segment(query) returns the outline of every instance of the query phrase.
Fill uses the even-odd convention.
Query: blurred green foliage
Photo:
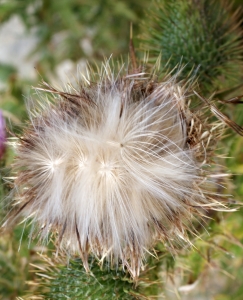
[[[38,38],[38,42],[33,53],[37,52],[41,55],[39,60],[40,68],[46,67],[52,69],[61,61],[67,58],[76,61],[85,57],[91,57],[103,59],[104,56],[110,56],[112,52],[115,56],[122,54],[127,51],[127,46],[129,38],[129,33],[130,21],[134,24],[135,35],[138,31],[138,21],[144,17],[144,10],[147,6],[146,1],[132,0],[115,1],[109,0],[94,0],[90,1],[78,0],[56,0],[50,1],[46,0],[38,1],[27,0],[25,1],[6,1],[1,5],[0,22],[4,22],[17,13],[21,18],[25,24],[28,30],[34,30]],[[82,46],[82,40],[87,42],[90,45],[89,50]]]
[[[19,296],[25,292],[23,291],[27,288],[26,284],[26,280],[31,280],[31,274],[29,273],[30,267],[29,263],[34,261],[38,262],[38,257],[33,250],[33,246],[28,249],[28,237],[25,232],[22,241],[22,246],[19,248],[21,242],[20,238],[23,232],[23,227],[19,225],[14,231],[10,233],[0,237],[0,271],[1,275],[0,280],[0,300],[14,300],[18,296]]]

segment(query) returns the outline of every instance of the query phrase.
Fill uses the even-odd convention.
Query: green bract
[[[103,271],[98,264],[94,261],[91,268],[91,273],[87,274],[80,259],[71,260],[68,266],[62,266],[49,274],[47,274],[49,279],[43,285],[47,291],[41,295],[45,299],[53,300],[70,299],[91,299],[89,300],[101,299],[108,300],[113,299],[130,300],[137,299],[136,292],[131,290],[134,288],[134,283],[126,277],[126,274],[120,269],[114,270],[110,270],[104,265]]]

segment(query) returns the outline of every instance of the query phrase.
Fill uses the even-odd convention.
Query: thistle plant
[[[171,71],[179,61],[185,66],[181,74],[182,78],[189,76],[197,76],[199,85],[204,94],[215,92],[224,91],[228,89],[232,90],[236,86],[241,84],[243,43],[242,45],[241,13],[240,9],[233,11],[232,6],[233,2],[213,0],[207,0],[197,1],[191,0],[187,1],[175,0],[170,1],[164,0],[155,1],[143,23],[142,30],[142,48],[149,51],[155,61],[161,52],[163,65],[167,64],[168,67]]]
[[[133,52],[130,63],[115,67],[111,60],[105,61],[100,68],[87,68],[87,75],[81,74],[76,84],[67,83],[63,90],[44,82],[35,90],[35,94],[29,102],[29,120],[25,125],[22,133],[14,135],[10,143],[17,154],[13,162],[13,199],[12,208],[3,227],[7,228],[18,220],[30,225],[29,236],[38,238],[40,242],[45,244],[52,240],[58,254],[65,257],[61,265],[52,263],[41,269],[43,278],[36,281],[42,291],[38,295],[44,299],[61,299],[87,297],[91,299],[151,299],[153,293],[143,295],[138,288],[141,283],[152,277],[150,284],[157,284],[155,291],[159,290],[157,282],[165,256],[169,255],[168,265],[173,265],[176,254],[183,253],[186,258],[194,239],[207,229],[210,220],[215,216],[214,211],[228,211],[228,196],[223,194],[221,178],[227,175],[221,165],[222,161],[216,151],[219,143],[224,135],[225,123],[242,136],[243,129],[218,110],[206,96],[218,89],[231,87],[239,82],[242,54],[241,31],[238,22],[239,14],[231,14],[231,8],[220,1],[160,1],[155,20],[146,21],[149,29],[144,34],[144,47],[152,56],[150,68],[145,60],[137,67]],[[200,87],[200,93],[193,81],[197,76]],[[158,58],[162,51],[162,65]],[[161,244],[166,255],[161,255]],[[195,104],[195,96],[199,103]]]

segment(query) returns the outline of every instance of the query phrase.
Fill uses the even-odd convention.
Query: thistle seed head
[[[121,69],[118,73],[114,73],[107,62],[94,78],[92,74],[83,78],[78,88],[68,88],[64,91],[59,91],[45,83],[41,89],[51,93],[51,99],[45,98],[33,102],[34,106],[30,113],[30,122],[16,143],[17,155],[13,166],[16,174],[15,185],[16,216],[22,213],[28,218],[33,218],[42,239],[46,238],[50,231],[56,235],[59,246],[66,249],[72,254],[79,253],[87,271],[90,252],[101,259],[106,257],[112,264],[120,263],[129,270],[133,278],[137,277],[144,261],[145,255],[159,240],[165,243],[171,248],[182,242],[190,243],[186,233],[194,231],[192,222],[195,216],[200,219],[210,208],[217,209],[221,205],[214,191],[214,185],[208,178],[210,171],[208,165],[212,157],[212,140],[214,145],[219,136],[220,123],[211,124],[203,118],[201,110],[192,113],[188,106],[187,87],[176,83],[176,75],[157,81],[154,75],[139,72],[132,74],[126,73]]]

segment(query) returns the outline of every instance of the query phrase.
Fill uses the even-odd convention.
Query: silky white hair
[[[210,140],[217,138],[216,126],[210,125],[201,118],[202,112],[191,112],[188,107],[187,88],[177,83],[176,76],[167,76],[161,81],[156,80],[155,76],[139,72],[125,75],[123,69],[116,73],[110,70],[110,65],[106,64],[94,79],[89,76],[83,78],[78,88],[70,88],[65,91],[59,91],[45,83],[42,89],[51,94],[51,99],[47,97],[34,101],[30,114],[30,122],[16,143],[17,155],[13,166],[16,173],[15,186],[16,215],[23,213],[27,218],[31,218],[40,230],[40,237],[46,239],[50,231],[57,235],[57,243],[72,253],[79,253],[88,271],[88,255],[92,253],[102,259],[106,257],[112,263],[121,264],[128,269],[134,279],[138,276],[146,253],[160,240],[172,248],[176,243],[189,242],[187,231],[193,232],[193,219],[202,217],[210,207],[214,209],[221,205],[213,193],[213,184],[207,179],[208,167],[212,151]]]

